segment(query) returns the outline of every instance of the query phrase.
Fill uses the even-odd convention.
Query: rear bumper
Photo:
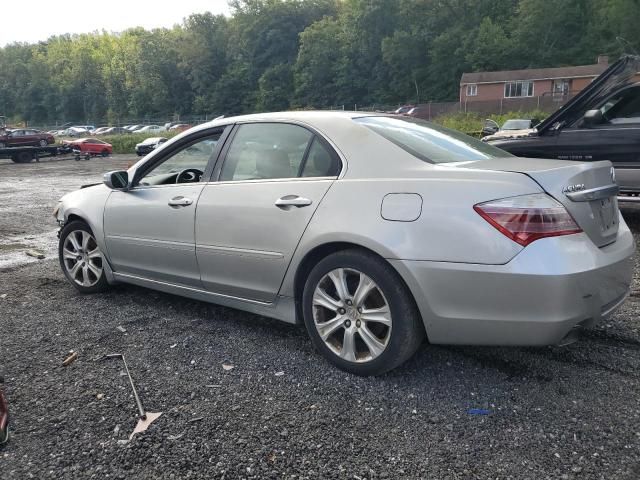
[[[487,265],[397,260],[391,260],[411,289],[422,315],[430,342],[439,344],[500,345],[549,345],[563,343],[575,327],[591,327],[623,304],[629,292],[632,278],[632,257],[635,247],[632,235],[622,218],[616,242],[599,249],[583,234],[538,240],[530,245],[505,265]]]

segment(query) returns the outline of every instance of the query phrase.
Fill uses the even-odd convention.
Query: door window
[[[297,125],[269,123],[259,123],[255,124],[244,124],[239,127],[227,154],[220,177],[220,181],[229,181],[292,178],[297,176],[307,148],[313,136],[311,132]]]
[[[144,174],[139,183],[141,185],[147,186],[152,185],[161,185],[181,183],[193,183],[200,182],[208,164],[216,152],[217,144],[222,134],[222,130],[214,134],[200,139],[185,146],[167,157],[149,171]]]
[[[327,149],[312,132],[300,126],[290,124],[266,123],[257,123],[253,124],[244,124],[239,127],[234,137],[225,159],[220,176],[220,181],[264,180],[309,177],[337,176],[340,170],[340,163],[338,157]]]

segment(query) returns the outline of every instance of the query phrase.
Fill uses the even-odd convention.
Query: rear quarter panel
[[[505,172],[463,171],[455,167],[428,166],[415,175],[419,178],[397,179],[340,179],[334,183],[318,208],[302,238],[282,287],[281,295],[293,296],[295,271],[306,255],[316,247],[333,242],[347,242],[367,248],[388,259],[417,260],[485,264],[505,264],[521,251],[522,247],[504,236],[479,216],[473,209],[474,204],[498,198],[541,192],[541,188],[525,175]],[[422,212],[415,221],[390,221],[382,218],[381,209],[384,197],[391,193],[414,193],[422,196]]]

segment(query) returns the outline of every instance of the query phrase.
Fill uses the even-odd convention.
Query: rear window
[[[448,129],[419,119],[409,118],[367,116],[353,119],[358,123],[370,129],[419,159],[433,164],[473,161],[512,156],[511,154],[457,131]]]

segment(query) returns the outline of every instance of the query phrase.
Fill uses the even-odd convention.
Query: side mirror
[[[592,109],[594,110],[589,110],[584,114],[583,121],[583,125],[586,127],[590,127],[596,125],[602,124],[604,121],[604,117],[602,113],[599,109]]]
[[[103,183],[109,188],[115,190],[121,190],[125,191],[128,190],[129,184],[128,174],[127,171],[112,171],[104,174],[103,179]]]

